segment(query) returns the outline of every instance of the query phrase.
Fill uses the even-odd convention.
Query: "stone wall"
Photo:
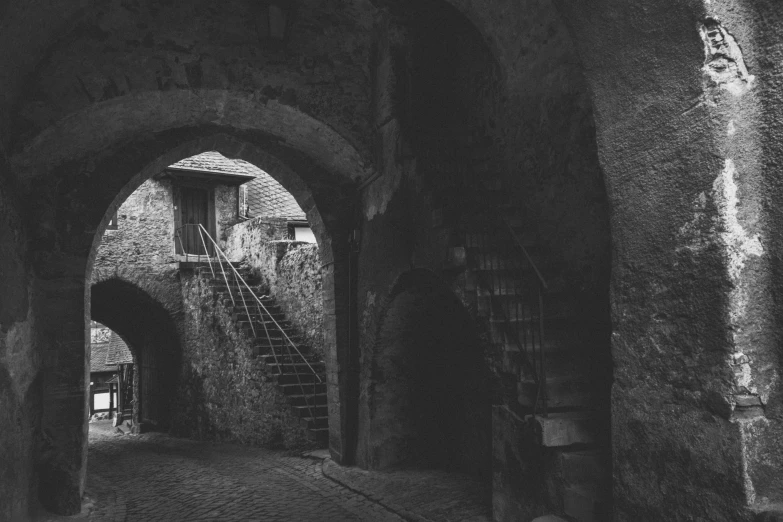
[[[227,254],[231,260],[243,261],[250,267],[285,311],[286,315],[308,344],[319,357],[324,358],[323,317],[323,289],[321,265],[321,258],[318,245],[281,239],[288,236],[286,221],[262,218],[257,218],[237,225],[231,229],[227,242]]]
[[[116,230],[106,229],[95,257],[94,270],[105,274],[115,269],[126,271],[135,269],[157,273],[170,272],[175,269],[176,255],[174,205],[171,180],[154,178],[146,181],[133,192],[121,205],[117,211],[118,222]],[[232,186],[217,185],[214,189],[216,240],[220,245],[224,245],[228,230],[238,220],[238,209],[237,188]]]
[[[0,520],[26,520],[29,506],[35,503],[36,493],[34,442],[40,427],[41,404],[40,358],[35,352],[29,311],[30,301],[28,297],[30,281],[25,263],[25,231],[15,207],[14,192],[5,181],[5,162],[0,159],[0,255],[0,347],[0,453],[2,468],[0,475]]]
[[[297,424],[292,424],[287,404],[273,377],[265,371],[253,354],[249,337],[236,329],[230,310],[217,301],[206,279],[186,274],[182,279],[183,300],[185,304],[184,325],[186,333],[178,386],[173,406],[172,432],[177,435],[209,440],[232,441],[248,444],[291,448],[307,445],[304,431]]]
[[[139,269],[160,272],[172,269],[175,261],[174,224],[174,213],[171,181],[150,179],[137,188],[122,204],[117,211],[117,230],[106,230],[101,240],[95,259],[95,268],[101,272],[114,267],[134,267]]]

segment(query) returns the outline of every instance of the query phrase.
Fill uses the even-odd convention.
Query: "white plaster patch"
[[[685,244],[677,248],[677,252],[686,249],[694,253],[698,253],[706,248],[714,242],[715,232],[715,227],[711,220],[706,213],[707,201],[707,196],[705,192],[701,192],[694,200],[692,204],[693,212],[693,218],[682,226],[678,231],[678,238],[682,240]]]
[[[752,386],[752,380],[750,360],[743,352],[736,352],[731,355],[731,362],[734,372],[737,386],[744,388],[751,393],[755,393],[755,390]]]
[[[734,38],[717,20],[709,19],[699,26],[700,35],[704,43],[705,59],[703,70],[705,74],[714,84],[736,96],[741,96],[752,87],[755,77],[749,74],[745,64],[741,49]]]
[[[737,195],[738,189],[735,179],[736,168],[732,159],[726,159],[724,168],[713,184],[713,195],[716,202],[723,226],[720,235],[726,247],[728,259],[728,270],[732,281],[737,282],[748,258],[752,256],[758,257],[764,253],[759,234],[751,235],[746,232],[740,223],[738,217],[738,210],[739,200]]]

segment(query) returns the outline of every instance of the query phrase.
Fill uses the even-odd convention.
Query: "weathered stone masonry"
[[[232,227],[227,240],[226,252],[229,258],[245,264],[259,277],[263,285],[282,307],[288,319],[304,337],[304,342],[322,359],[324,355],[323,322],[323,289],[321,259],[318,245],[287,240],[288,231],[284,220],[257,218]]]
[[[399,277],[414,270],[428,270],[458,292],[469,285],[466,274],[443,264],[464,221],[495,209],[522,225],[543,270],[580,314],[585,357],[595,361],[596,392],[611,406],[611,424],[600,427],[611,441],[612,519],[749,521],[783,501],[780,447],[781,403],[781,201],[781,11],[774,0],[646,1],[455,0],[435,1],[299,0],[288,42],[259,41],[254,3],[237,0],[222,3],[98,2],[88,8],[70,1],[9,0],[0,5],[0,50],[0,92],[0,414],[11,428],[0,431],[0,452],[8,464],[0,481],[0,517],[22,519],[39,499],[57,513],[78,512],[86,461],[85,339],[92,240],[105,229],[108,209],[170,163],[209,149],[265,167],[297,198],[319,238],[323,265],[324,321],[332,454],[340,463],[362,458],[362,420],[371,409],[361,396],[386,304]],[[520,454],[510,450],[498,469],[497,519],[520,517],[519,509],[562,513],[562,498],[545,492],[551,474],[519,474]],[[490,352],[490,367],[513,388],[513,356]],[[492,429],[508,440],[527,437],[511,415],[501,414]],[[511,392],[492,399],[510,408]]]

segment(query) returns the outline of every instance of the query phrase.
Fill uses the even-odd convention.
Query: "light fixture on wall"
[[[288,40],[291,25],[295,10],[294,2],[290,0],[267,0],[260,3],[262,4],[258,18],[258,31],[260,42],[283,44]]]

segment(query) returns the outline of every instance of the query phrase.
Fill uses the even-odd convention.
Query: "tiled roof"
[[[109,345],[108,341],[103,343],[91,343],[91,349],[90,372],[102,372],[115,371],[117,366],[107,367],[106,362],[106,357]]]
[[[247,163],[236,160],[232,160],[227,158],[215,151],[209,151],[182,160],[170,166],[170,168],[192,170],[202,172],[206,172],[243,175],[255,175],[255,172],[248,172]]]
[[[133,357],[129,348],[117,333],[113,332],[110,339],[106,359],[106,365],[133,364]]]
[[[270,175],[257,167],[245,161],[228,159],[216,151],[210,151],[184,159],[174,164],[169,168],[215,173],[253,176],[257,178],[246,183],[248,210],[249,217],[270,217],[283,218],[294,221],[306,221],[306,216],[292,195]]]
[[[294,221],[306,221],[306,216],[292,195],[279,183],[267,173],[250,164],[246,164],[251,171],[256,175],[256,179],[246,183],[248,211],[249,217],[266,217],[283,218]]]
[[[90,372],[116,372],[118,364],[132,364],[133,360],[132,355],[128,347],[116,333],[112,332],[110,340],[107,342],[91,344],[91,349]]]

